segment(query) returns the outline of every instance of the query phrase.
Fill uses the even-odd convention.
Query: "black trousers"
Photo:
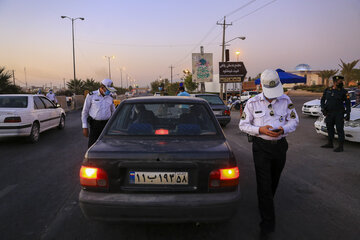
[[[94,120],[89,120],[90,128],[89,138],[88,143],[88,148],[92,146],[96,141],[100,135],[106,124],[108,120],[100,120],[102,121]]]
[[[257,184],[258,204],[260,213],[262,220],[260,224],[261,228],[266,231],[273,231],[275,227],[275,221],[274,198],[281,174],[286,161],[286,153],[288,148],[288,144],[285,138],[277,141],[268,141],[257,137],[254,138],[252,147],[255,166]]]
[[[328,133],[328,138],[329,142],[332,142],[334,138],[335,131],[334,129],[334,125],[336,126],[336,130],[338,135],[338,139],[340,144],[344,144],[343,143],[345,139],[344,132],[344,115],[342,111],[338,112],[332,112],[328,113],[325,120]]]

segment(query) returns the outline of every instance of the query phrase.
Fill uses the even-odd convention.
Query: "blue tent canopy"
[[[304,77],[299,76],[294,74],[288,73],[281,69],[276,69],[280,78],[280,80],[282,84],[291,83],[306,83],[306,78]],[[255,80],[255,84],[258,85],[260,84],[260,78],[259,78]]]

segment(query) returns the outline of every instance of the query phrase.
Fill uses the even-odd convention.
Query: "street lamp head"
[[[236,51],[235,53],[236,55],[240,55],[240,51]]]
[[[61,18],[66,18],[66,16],[61,16]]]
[[[80,17],[79,19],[81,20],[85,20],[85,18]]]
[[[244,40],[247,38],[245,37],[239,37],[239,39]]]

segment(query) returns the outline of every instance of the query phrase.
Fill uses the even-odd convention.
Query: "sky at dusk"
[[[134,0],[130,1],[116,0],[64,0],[60,1],[48,0],[0,0],[0,65],[15,71],[17,83],[24,87],[25,79],[25,67],[28,85],[40,86],[51,83],[57,86],[73,78],[71,21],[59,16],[84,17],[85,21],[75,20],[76,76],[81,79],[92,78],[98,81],[108,77],[108,61],[103,56],[116,56],[111,61],[111,74],[115,86],[120,86],[120,68],[123,68],[123,84],[126,88],[126,74],[140,86],[147,86],[151,82],[159,78],[170,78],[170,65],[174,65],[173,76],[174,82],[183,76],[183,69],[191,69],[191,53],[200,51],[200,45],[204,46],[205,52],[213,53],[214,73],[218,73],[218,63],[221,59],[222,27],[215,24],[226,16],[227,22],[233,25],[226,28],[226,41],[245,35],[245,40],[236,39],[229,44],[231,60],[236,61],[235,51],[240,51],[240,60],[244,62],[249,76],[254,77],[267,68],[281,68],[287,71],[295,71],[295,66],[301,63],[309,64],[313,70],[339,69],[340,58],[346,62],[360,59],[360,0],[191,0]]]

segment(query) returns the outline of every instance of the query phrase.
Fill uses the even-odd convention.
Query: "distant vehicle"
[[[320,99],[315,99],[304,103],[302,109],[302,113],[305,115],[316,116],[320,116],[321,114],[321,106]]]
[[[252,97],[260,93],[256,92],[257,91],[246,91],[242,93],[240,98],[241,98],[242,103],[244,101],[246,101]]]
[[[344,126],[345,140],[351,141],[354,142],[360,142],[360,104],[356,104],[358,105],[355,105],[351,108],[350,121],[345,121]],[[320,116],[314,124],[316,132],[325,136],[328,136],[328,133],[325,121],[325,117],[321,114]],[[336,127],[335,129],[335,138],[339,137],[338,136],[336,132]]]
[[[213,112],[221,126],[226,127],[227,124],[231,121],[231,117],[230,115],[231,113],[229,107],[224,104],[224,103],[218,95],[212,94],[196,94],[193,96],[205,99],[210,105],[211,108]]]
[[[129,92],[125,92],[125,95],[124,93],[125,97],[129,97],[130,94],[131,96],[131,93]]]
[[[230,219],[236,212],[240,201],[239,171],[235,157],[208,103],[201,98],[157,97],[152,96],[127,99],[122,102],[107,124],[96,143],[86,153],[80,171],[80,183],[82,187],[79,197],[79,203],[83,213],[87,218],[103,221],[162,222],[195,222],[224,221]]]
[[[303,114],[306,115],[315,116],[319,116],[322,114],[321,111],[321,100],[319,99],[314,99],[303,104],[302,111]],[[356,102],[356,96],[354,91],[348,91],[350,99],[351,106],[354,106]]]
[[[61,108],[53,104],[49,99],[44,96],[40,95],[14,94],[0,94],[0,137],[21,136],[27,136],[31,142],[37,142],[39,139],[39,134],[44,131],[56,127],[62,130],[65,126],[65,111]]]
[[[154,96],[161,96],[161,93],[160,92],[156,92],[155,91]]]

